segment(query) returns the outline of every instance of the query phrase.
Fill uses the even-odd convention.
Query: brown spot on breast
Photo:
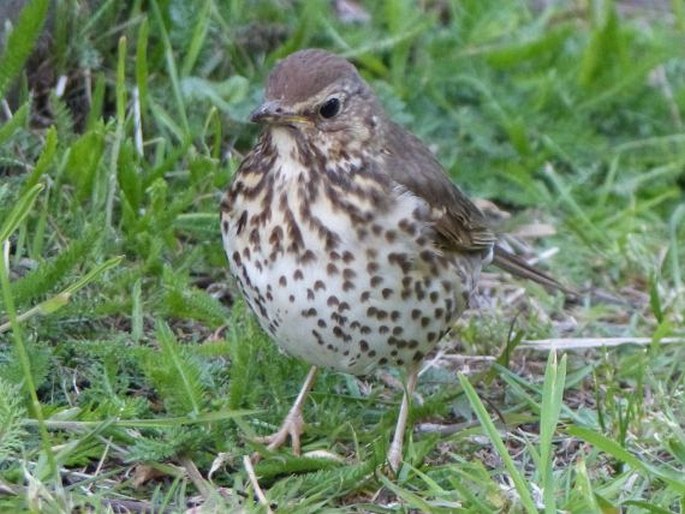
[[[425,262],[430,263],[434,262],[435,258],[435,254],[433,251],[429,250],[424,250],[420,252],[419,256],[421,260]]]
[[[319,345],[323,345],[325,344],[320,334],[317,330],[314,329],[311,331],[316,340]]]
[[[250,243],[255,246],[260,246],[260,242],[261,242],[260,238],[259,231],[256,227],[250,232],[249,239]]]
[[[283,230],[279,224],[272,231],[269,238],[269,242],[272,246],[276,247],[280,247],[283,237]]]
[[[332,312],[330,316],[331,320],[335,322],[339,325],[344,327],[347,323],[347,317],[343,316],[336,312]]]
[[[340,241],[340,239],[338,235],[331,232],[328,232],[326,237],[325,248],[327,250],[329,250],[338,246]]]
[[[377,273],[379,269],[379,265],[377,262],[373,261],[367,264],[367,271],[369,274],[373,274]]]
[[[355,287],[354,283],[351,281],[348,280],[344,281],[342,287],[344,289],[342,290],[346,292],[354,289]]]
[[[322,280],[318,280],[314,283],[314,287],[313,285],[315,291],[320,290],[325,291],[326,289],[326,287],[323,281]]]
[[[302,264],[306,264],[312,262],[316,260],[316,257],[313,251],[309,249],[308,249],[300,256],[299,260]]]
[[[350,336],[338,326],[337,326],[333,328],[333,333],[337,338],[342,339],[347,342],[351,340],[351,336]]]
[[[327,302],[327,304],[330,308],[339,304],[339,299],[334,295],[332,295],[328,297]]]
[[[279,285],[282,287],[286,287],[287,285],[287,279],[285,275],[281,275],[279,279]]]
[[[240,235],[247,221],[247,211],[243,211],[239,219],[238,219],[236,231],[236,235]]]
[[[349,268],[345,268],[343,271],[343,278],[346,280],[352,280],[356,277],[356,273],[353,269]]]
[[[332,263],[329,263],[327,266],[326,270],[328,275],[334,275],[339,273],[339,271],[336,265]]]
[[[376,288],[383,282],[383,278],[379,275],[374,275],[370,280],[370,285],[372,288]]]
[[[403,273],[408,273],[411,269],[411,265],[410,260],[407,254],[403,253],[392,252],[388,254],[388,263],[396,265],[400,267]]]
[[[392,295],[393,291],[392,289],[388,288],[384,288],[381,292],[382,295],[384,299],[387,299]]]
[[[227,213],[231,211],[232,207],[232,202],[230,198],[229,199],[229,194],[225,194],[222,198],[220,204],[220,211],[223,213]],[[231,193],[238,189],[242,186],[241,182],[237,181],[233,186]],[[231,194],[232,198],[235,195]]]
[[[306,318],[315,316],[317,315],[317,311],[314,307],[307,309],[301,311],[301,315]]]
[[[301,269],[297,269],[293,274],[293,278],[295,281],[302,280],[303,280],[304,276],[302,271]]]
[[[416,225],[405,218],[403,218],[398,224],[399,228],[404,232],[410,235],[411,236],[415,235],[416,231],[417,231],[416,226]]]

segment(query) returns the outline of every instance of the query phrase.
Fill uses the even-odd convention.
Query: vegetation
[[[685,248],[685,130],[685,9],[682,3],[580,2],[507,2],[479,0],[369,2],[208,0],[58,1],[29,0],[6,32],[0,66],[0,247],[0,512],[144,511],[179,512],[198,505],[206,512],[387,512],[685,512]],[[396,478],[383,473],[383,460],[402,393],[391,385],[395,369],[362,379],[324,371],[307,406],[303,458],[283,449],[254,465],[262,500],[242,460],[260,447],[253,439],[276,428],[295,396],[308,365],[282,355],[257,326],[230,282],[217,224],[219,196],[257,133],[245,120],[261,98],[264,77],[276,60],[297,48],[330,48],[353,59],[394,118],[428,141],[455,180],[474,196],[490,199],[513,216],[488,208],[512,247],[584,292],[577,303],[492,272],[484,274],[475,309],[463,318],[422,374],[412,416],[417,425]]]

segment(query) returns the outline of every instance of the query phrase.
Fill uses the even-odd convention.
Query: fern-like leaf
[[[184,415],[198,415],[204,402],[205,387],[202,383],[202,368],[198,359],[186,348],[179,344],[168,326],[160,321],[157,326],[157,338],[159,345],[159,352],[151,350],[145,352],[143,368],[145,373],[153,383],[168,409],[170,413]]]
[[[80,264],[91,261],[90,258],[99,247],[98,241],[102,234],[102,229],[94,225],[84,232],[82,237],[73,241],[69,247],[53,259],[41,264],[38,268],[12,284],[12,293],[16,307],[20,308],[39,296],[47,294],[66,279],[70,271]],[[0,312],[4,306],[0,298]]]
[[[26,440],[26,432],[22,425],[22,419],[26,414],[25,410],[22,404],[22,397],[18,387],[11,383],[0,377],[0,462],[5,458],[14,453],[20,452]]]

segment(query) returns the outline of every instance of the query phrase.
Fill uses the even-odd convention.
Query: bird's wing
[[[500,247],[497,243],[495,234],[490,228],[483,214],[478,208],[449,178],[440,164],[430,151],[420,140],[398,125],[394,124],[386,138],[384,150],[388,160],[386,168],[391,179],[427,202],[438,215],[434,225],[437,237],[437,244],[449,250],[464,252],[481,252],[486,259],[492,255],[494,264],[500,268],[517,276],[534,281],[548,288],[559,290],[570,296],[579,296],[576,291],[562,284],[547,274],[528,264],[524,260]],[[411,155],[411,159],[404,159],[400,155]]]
[[[420,140],[394,122],[386,137],[384,152],[387,160],[386,167],[391,179],[427,202],[438,216],[435,222],[435,229],[441,246],[461,252],[478,252],[489,253],[496,241],[495,235],[489,227],[482,213],[473,203],[449,178],[440,164],[430,151]],[[410,159],[403,158],[404,155],[411,155]]]

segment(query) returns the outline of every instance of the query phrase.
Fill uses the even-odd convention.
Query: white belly
[[[327,367],[355,374],[365,374],[378,365],[408,366],[419,361],[441,338],[464,308],[476,278],[478,263],[471,263],[473,269],[461,271],[451,260],[437,255],[425,244],[418,244],[419,235],[411,236],[398,229],[400,221],[413,211],[412,196],[406,196],[393,210],[379,217],[366,228],[366,236],[359,238],[359,231],[343,213],[328,216],[325,221],[341,235],[339,246],[329,252],[317,236],[304,236],[305,246],[311,253],[304,261],[301,253],[273,252],[268,244],[256,251],[245,238],[227,237],[224,242],[233,275],[237,278],[245,297],[264,329],[270,333],[283,350],[314,365]],[[266,237],[285,223],[275,215],[260,231]],[[376,236],[372,230],[373,224],[394,227],[395,238],[390,243],[384,232]]]

